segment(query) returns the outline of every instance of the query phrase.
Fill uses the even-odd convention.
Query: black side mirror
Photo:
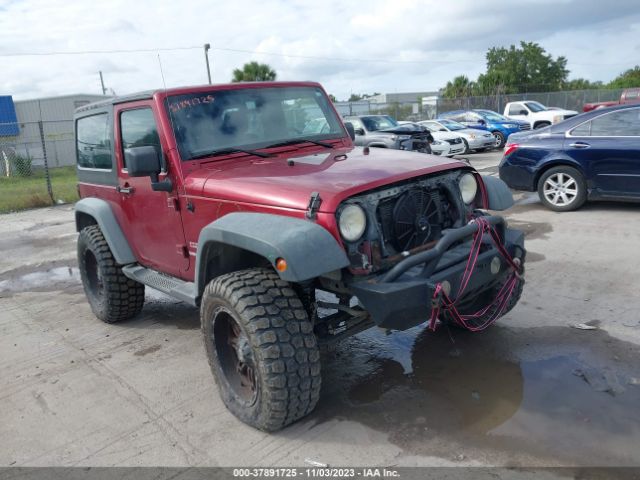
[[[355,140],[355,133],[353,125],[351,122],[345,122],[344,124],[347,131],[352,141]]]
[[[528,111],[523,109],[519,111],[519,115],[523,115],[525,116],[529,114],[529,112]]]
[[[134,177],[142,177],[147,176],[151,177],[151,183],[153,191],[172,191],[172,183],[170,179],[166,179],[160,182],[158,177],[161,171],[161,164],[159,155],[155,147],[151,146],[142,146],[129,148],[124,150],[125,161],[129,176]]]
[[[365,135],[364,129],[362,128],[356,128],[358,129],[354,129],[356,130],[354,131],[356,135]]]

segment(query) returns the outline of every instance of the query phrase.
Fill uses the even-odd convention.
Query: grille
[[[440,238],[442,230],[450,224],[447,218],[448,202],[440,190],[414,187],[395,197],[381,202],[378,207],[379,220],[381,224],[385,242],[398,252],[406,251]]]
[[[454,145],[462,143],[462,139],[458,137],[459,138],[451,139],[446,140],[449,144]]]
[[[528,124],[520,124],[519,129],[522,130],[530,130],[531,128],[530,124],[526,123]]]

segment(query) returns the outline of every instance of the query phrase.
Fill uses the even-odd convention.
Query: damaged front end
[[[525,258],[524,233],[508,228],[503,217],[487,215],[482,209],[505,209],[512,204],[511,193],[498,179],[483,179],[477,173],[467,170],[457,170],[370,192],[347,200],[341,208],[356,204],[365,211],[367,220],[366,230],[357,241],[343,241],[351,263],[350,274],[344,282],[376,325],[387,329],[404,330],[429,320],[433,329],[437,319],[454,322],[467,329],[476,330],[484,328],[511,309],[517,301],[523,285],[522,273]],[[469,189],[470,176],[478,183],[474,195]],[[340,222],[340,209],[337,213]]]

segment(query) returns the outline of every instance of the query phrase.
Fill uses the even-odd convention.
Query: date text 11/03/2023
[[[343,468],[321,467],[315,467],[313,468],[242,468],[233,470],[233,476],[240,478],[294,478],[298,477],[303,478],[334,478],[338,479],[345,478],[400,478],[400,474],[397,470],[385,468]]]

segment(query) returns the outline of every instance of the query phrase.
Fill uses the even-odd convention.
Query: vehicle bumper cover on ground
[[[407,257],[387,272],[375,278],[353,283],[351,287],[365,309],[369,312],[373,320],[379,327],[397,330],[405,330],[428,320],[431,314],[433,294],[438,283],[448,282],[450,286],[450,296],[454,299],[465,271],[470,249],[469,242],[459,243],[473,236],[478,227],[474,222],[463,227],[449,230],[432,249]],[[483,243],[488,246],[478,257],[475,269],[466,290],[471,295],[477,295],[487,289],[498,285],[512,273],[507,263],[487,238]],[[505,247],[511,256],[519,258],[522,263],[525,256],[523,231],[506,228],[504,220],[499,216],[485,217],[498,231]],[[496,257],[500,258],[500,269],[492,272],[492,263]]]

